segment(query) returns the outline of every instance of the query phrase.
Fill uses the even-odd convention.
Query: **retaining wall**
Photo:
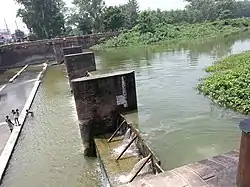
[[[63,53],[62,48],[66,47],[75,46],[80,46],[85,49],[87,49],[96,44],[98,44],[100,39],[103,38],[109,39],[108,38],[116,36],[120,34],[120,32],[111,32],[109,33],[97,34],[81,36],[68,37],[64,38],[57,38],[49,40],[42,40],[30,42],[26,42],[15,44],[0,46],[0,70],[16,67],[23,66],[30,64],[40,63],[46,61],[58,60],[60,64],[63,58]]]

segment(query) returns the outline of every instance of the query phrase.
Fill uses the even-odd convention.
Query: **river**
[[[233,112],[215,106],[206,98],[199,94],[195,88],[200,78],[207,74],[202,70],[213,63],[218,59],[224,56],[250,49],[250,34],[243,34],[223,39],[219,39],[208,42],[196,42],[172,46],[156,46],[128,49],[118,49],[114,51],[96,53],[97,70],[135,70],[139,111],[139,128],[162,161],[164,169],[169,169],[216,155],[235,149],[239,146],[240,134],[238,124],[244,117]],[[24,127],[1,186],[8,187],[25,187],[29,186],[46,187],[62,186],[83,187],[100,186],[100,171],[98,162],[94,159],[84,158],[79,133],[73,99],[69,89],[65,70],[63,66],[52,66],[48,70],[34,102],[32,109],[35,113],[35,117],[28,120]]]

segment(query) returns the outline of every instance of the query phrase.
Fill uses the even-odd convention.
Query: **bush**
[[[231,56],[223,59],[217,63],[207,68],[206,67],[206,71],[212,73],[211,75],[202,79],[197,88],[202,93],[212,99],[212,101],[220,105],[220,106],[224,106],[232,109],[243,114],[250,114],[250,51],[244,53]]]
[[[166,41],[175,40],[186,40],[202,38],[206,37],[207,38],[213,38],[219,36],[227,36],[234,33],[247,30],[250,22],[250,18],[239,18],[241,19],[217,20],[213,22],[209,22],[193,24],[189,24],[177,25],[162,23],[154,25],[153,28],[150,24],[150,28],[145,26],[138,25],[131,30],[122,33],[117,37],[104,42],[102,44],[94,46],[93,49],[100,49],[118,47],[122,47],[135,46],[149,44]],[[145,14],[144,21],[149,19]],[[143,31],[141,30],[143,27]]]

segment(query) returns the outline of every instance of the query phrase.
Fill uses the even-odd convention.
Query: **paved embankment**
[[[38,75],[36,74],[37,77],[34,84],[32,89],[20,114],[19,121],[21,125],[19,126],[15,126],[15,127],[8,140],[4,148],[0,157],[0,181],[1,181],[4,175],[5,170],[7,166],[12,154],[17,141],[20,134],[26,118],[26,110],[30,108],[35,97],[35,96],[40,84],[40,79],[42,75],[46,70],[47,66],[47,64],[44,64],[43,68],[42,66],[42,70]],[[20,83],[18,80],[17,83]],[[25,77],[25,75],[22,76]],[[19,92],[19,90],[16,91]]]
[[[168,171],[167,171],[155,176],[143,178],[143,179],[132,181],[134,182],[127,184],[119,186],[121,187],[136,187],[141,186],[160,187],[237,187],[236,182],[237,168],[239,156],[238,149],[230,152],[197,162],[193,163]]]

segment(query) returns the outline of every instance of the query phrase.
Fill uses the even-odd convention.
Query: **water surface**
[[[240,133],[238,126],[239,121],[244,117],[233,112],[215,106],[206,98],[199,94],[195,88],[200,78],[207,74],[202,70],[213,63],[218,59],[229,54],[241,52],[250,48],[250,34],[244,34],[228,38],[207,42],[198,42],[179,45],[169,48],[169,46],[136,48],[130,49],[119,49],[108,52],[96,53],[97,70],[135,70],[136,74],[137,93],[139,109],[139,127],[161,160],[165,169],[169,169],[226,152],[238,147],[239,143]],[[69,87],[67,78],[63,66],[50,67],[39,90],[32,109],[35,113],[35,117],[29,119],[25,125],[3,182],[2,187],[24,187],[31,186],[52,187],[57,186],[64,187],[83,187],[100,186],[99,167],[96,160],[84,158],[82,148],[73,99]]]

